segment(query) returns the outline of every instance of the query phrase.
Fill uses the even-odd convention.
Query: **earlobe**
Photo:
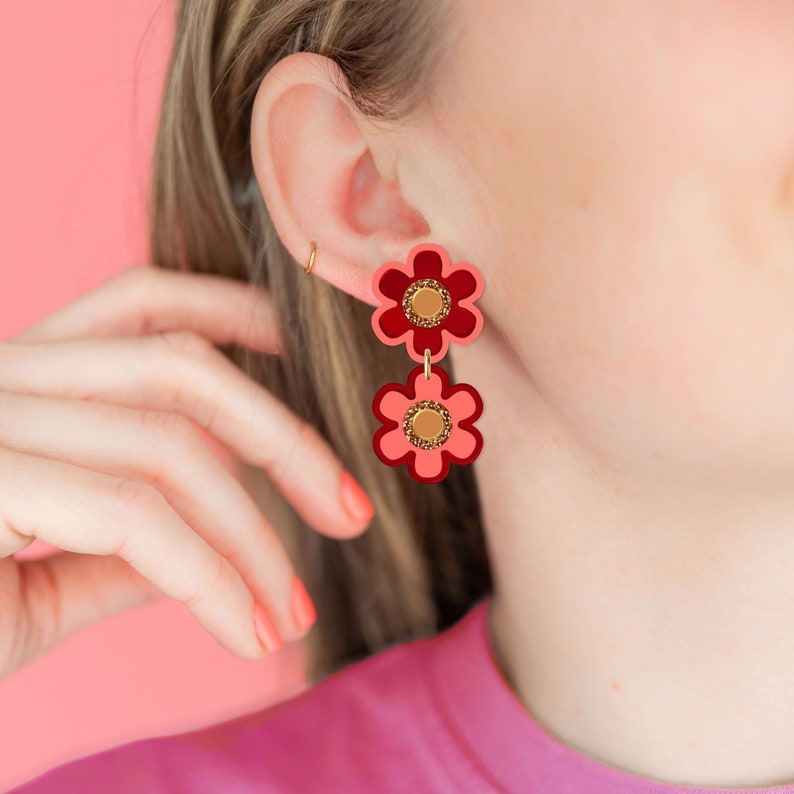
[[[372,273],[385,261],[404,258],[407,250],[430,235],[430,228],[422,215],[403,200],[396,176],[394,142],[383,126],[368,126],[344,94],[344,75],[333,60],[316,54],[303,52],[287,55],[273,66],[260,83],[252,110],[251,145],[253,167],[269,213],[283,243],[302,267],[307,263],[312,239],[317,242],[317,260],[312,272],[369,304],[377,304],[371,285]]]

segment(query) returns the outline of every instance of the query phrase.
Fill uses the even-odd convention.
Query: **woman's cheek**
[[[549,221],[523,271],[514,273],[520,297],[507,304],[506,323],[537,388],[587,443],[632,466],[661,465],[666,461],[682,467],[723,466],[726,452],[741,442],[752,445],[771,432],[769,405],[786,397],[794,404],[794,313],[785,313],[780,283],[751,270],[731,242],[719,193],[693,178],[664,180],[661,176],[653,182],[654,191],[640,204],[633,192],[610,192],[610,200],[594,203],[567,224]],[[794,412],[784,415],[779,411],[771,416],[781,431],[794,422]]]

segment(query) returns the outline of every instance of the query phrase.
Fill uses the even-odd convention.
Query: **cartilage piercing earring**
[[[431,483],[441,481],[448,475],[451,463],[467,466],[478,457],[483,445],[482,435],[473,424],[483,411],[482,399],[474,387],[464,383],[452,385],[445,371],[434,363],[445,356],[450,341],[464,345],[474,342],[482,329],[483,316],[473,302],[482,294],[483,282],[480,272],[466,261],[453,264],[443,246],[424,242],[409,251],[407,263],[387,262],[373,274],[372,287],[381,303],[372,315],[372,328],[379,339],[387,345],[405,344],[410,357],[421,364],[408,373],[407,384],[387,383],[373,396],[372,411],[382,424],[373,437],[373,448],[379,459],[388,465],[406,464],[409,475],[418,482]]]
[[[308,264],[304,269],[306,275],[310,274],[314,265],[316,254],[316,245],[315,241],[311,241],[311,251],[309,260]]]

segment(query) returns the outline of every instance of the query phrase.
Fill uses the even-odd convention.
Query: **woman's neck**
[[[456,382],[469,382],[479,390],[485,407],[478,424],[484,438],[483,451],[475,464],[494,577],[491,633],[506,676],[521,701],[548,732],[580,752],[630,773],[674,784],[709,787],[760,787],[794,781],[794,578],[794,492],[785,503],[780,492],[749,495],[730,484],[672,483],[672,477],[627,474],[575,439],[543,399],[512,353],[494,335],[483,334],[476,345],[453,350]]]

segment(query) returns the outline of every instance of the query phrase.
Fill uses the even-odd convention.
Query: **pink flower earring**
[[[373,274],[373,291],[382,302],[372,315],[372,328],[379,339],[387,345],[406,344],[409,356],[424,365],[415,367],[408,375],[407,385],[389,382],[380,388],[373,399],[372,410],[382,424],[373,437],[373,449],[382,462],[394,466],[405,463],[410,476],[418,482],[431,483],[443,480],[449,473],[450,464],[468,465],[478,457],[483,445],[482,435],[474,425],[483,408],[481,397],[475,388],[468,384],[450,385],[447,372],[432,364],[445,356],[450,341],[465,345],[474,341],[483,327],[482,313],[472,304],[482,294],[483,284],[481,273],[472,265],[463,261],[452,265],[445,249],[439,245],[427,243],[415,246],[409,253],[407,263],[387,262]]]

